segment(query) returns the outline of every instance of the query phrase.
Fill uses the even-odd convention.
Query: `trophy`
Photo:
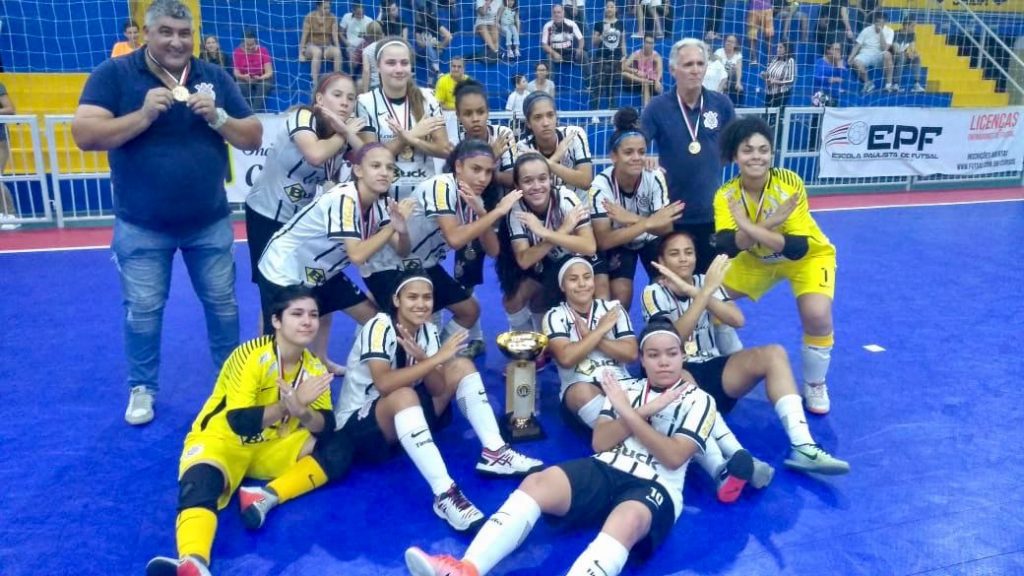
[[[542,439],[545,435],[536,416],[537,389],[535,360],[545,349],[548,339],[544,334],[526,331],[508,331],[497,336],[497,344],[500,350],[509,360],[506,370],[506,397],[505,404],[506,416],[501,423],[505,439],[514,442]]]

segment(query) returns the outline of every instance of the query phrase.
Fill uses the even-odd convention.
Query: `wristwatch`
[[[219,107],[216,110],[216,118],[214,122],[208,124],[211,128],[215,130],[219,130],[227,121],[229,117],[225,110]]]

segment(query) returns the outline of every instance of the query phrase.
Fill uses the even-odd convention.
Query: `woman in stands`
[[[722,185],[715,195],[714,206],[716,234],[714,240],[720,251],[737,256],[723,282],[731,298],[749,297],[755,301],[781,280],[788,280],[795,296],[803,330],[802,373],[805,382],[804,397],[809,412],[825,415],[831,407],[825,382],[833,344],[832,302],[834,295],[837,251],[810,215],[806,191],[802,179],[789,169],[773,168],[772,129],[758,118],[744,118],[727,125],[719,140],[724,161],[738,163],[739,175]]]
[[[554,98],[544,92],[532,92],[524,101],[525,126],[529,134],[518,142],[519,151],[537,151],[546,159],[557,185],[565,185],[575,192],[578,199],[585,200],[593,179],[593,167],[588,139],[585,130],[576,126],[559,126]]]
[[[413,201],[397,202],[388,197],[394,173],[394,156],[381,144],[366,144],[358,151],[354,160],[353,181],[338,185],[318,197],[294,216],[269,241],[258,262],[258,282],[265,319],[269,318],[268,310],[276,295],[288,286],[298,284],[309,286],[321,302],[320,312],[325,315],[337,310],[343,311],[361,325],[377,313],[377,308],[343,272],[349,263],[362,264],[387,246],[391,246],[396,254],[408,254],[409,240],[406,220],[413,210]]]
[[[527,152],[518,157],[513,170],[514,182],[522,196],[509,213],[505,227],[506,231],[497,267],[503,295],[503,302],[512,330],[540,330],[543,314],[558,302],[559,287],[558,272],[564,261],[574,256],[582,256],[588,259],[599,273],[603,265],[596,257],[596,243],[591,226],[588,207],[578,199],[577,195],[564,186],[556,185],[549,160],[537,152]],[[603,299],[607,294],[597,293]]]
[[[726,416],[737,402],[761,382],[790,440],[790,453],[785,463],[788,467],[802,471],[826,474],[842,474],[849,471],[848,464],[829,455],[812,439],[786,351],[779,345],[771,345],[748,348],[726,355],[719,347],[714,324],[720,323],[739,328],[745,323],[743,313],[727,296],[721,285],[731,264],[725,255],[720,255],[713,261],[706,274],[695,274],[696,252],[693,237],[685,232],[674,232],[664,239],[654,266],[661,276],[645,288],[641,299],[644,321],[662,320],[671,322],[684,339],[684,349],[688,356],[686,367],[701,388],[715,399],[719,412]],[[708,448],[698,462],[718,483],[718,498],[725,502],[733,502],[747,482],[760,489],[769,483],[774,473],[770,466],[750,456],[732,434],[723,418],[716,422]]]
[[[658,274],[650,265],[657,257],[659,237],[671,232],[673,223],[683,214],[683,202],[669,202],[666,182],[661,171],[645,169],[647,141],[639,126],[639,114],[634,108],[628,107],[618,110],[613,119],[615,130],[609,144],[609,151],[613,164],[604,170],[594,179],[590,194],[592,223],[598,249],[607,265],[607,274],[598,276],[598,285],[615,300],[622,302],[628,312],[633,296],[633,280],[638,259],[643,265],[650,279]]]
[[[430,322],[435,291],[432,278],[420,272],[407,272],[400,277],[391,297],[391,314],[377,314],[362,328],[349,356],[346,374],[337,409],[337,421],[342,432],[351,438],[356,458],[372,462],[381,462],[391,457],[397,445],[401,445],[433,492],[433,511],[457,531],[474,530],[484,522],[484,516],[465,496],[452,480],[431,433],[451,420],[450,406],[453,397],[484,447],[475,468],[479,473],[498,476],[524,475],[542,466],[542,462],[521,455],[503,442],[479,373],[471,360],[456,356],[467,337],[464,331],[455,332],[442,344],[436,326]]]
[[[363,147],[358,134],[366,122],[353,116],[357,96],[354,81],[344,74],[334,73],[322,76],[314,92],[312,104],[297,107],[289,113],[285,125],[274,141],[263,167],[245,201],[246,224],[253,283],[260,283],[258,268],[259,260],[271,237],[313,200],[322,185],[329,181],[337,182],[349,178],[345,154]],[[325,311],[321,321],[321,329],[312,349],[333,371],[340,368],[327,358],[327,341],[331,325],[329,311]],[[272,330],[268,319],[264,318],[264,333],[270,334]]]
[[[640,337],[641,361],[646,378],[617,380],[611,372],[605,372],[600,383],[607,397],[593,433],[594,456],[565,462],[528,476],[481,529],[460,561],[448,556],[432,556],[415,547],[405,551],[406,566],[416,576],[484,576],[518,547],[543,513],[562,528],[602,525],[599,534],[576,559],[568,575],[620,575],[633,549],[642,555],[653,553],[668,535],[683,509],[682,491],[689,460],[702,452],[715,419],[715,400],[699,389],[684,371],[681,340],[669,324],[653,322]]]
[[[382,142],[397,158],[397,177],[392,194],[398,201],[410,197],[418,184],[435,174],[434,158],[446,158],[451,149],[447,137],[442,110],[430,90],[416,86],[412,66],[412,52],[407,42],[399,38],[391,37],[380,40],[375,54],[381,83],[379,87],[359,96],[359,113],[368,125],[361,135],[366,142]]]
[[[558,273],[558,282],[565,301],[546,312],[543,322],[543,331],[549,340],[549,350],[557,365],[561,387],[559,391],[563,415],[572,423],[583,425],[587,431],[595,425],[604,403],[600,380],[603,372],[612,371],[617,379],[628,379],[629,375],[626,365],[636,359],[638,350],[636,337],[628,314],[617,301],[600,299],[594,297],[595,275],[591,263],[582,258],[574,257],[563,263]]]
[[[309,287],[291,286],[277,293],[267,312],[275,331],[238,346],[225,363],[214,388],[185,439],[179,466],[179,490],[176,526],[177,558],[156,557],[147,564],[147,576],[208,575],[212,546],[217,526],[217,512],[226,507],[237,488],[243,521],[249,529],[261,528],[270,509],[344,476],[352,460],[352,446],[344,435],[336,433],[330,386],[333,376],[308,348],[319,329],[319,306]],[[238,488],[244,477],[271,481],[264,487]]]
[[[371,21],[367,26],[366,30],[363,37],[364,44],[361,50],[361,78],[359,84],[359,90],[360,94],[370,91],[379,87],[380,83],[380,78],[377,66],[376,54],[376,50],[379,45],[379,41],[383,38],[383,34],[380,23],[376,21]]]

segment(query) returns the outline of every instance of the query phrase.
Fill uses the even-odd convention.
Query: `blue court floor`
[[[685,489],[685,510],[663,548],[649,562],[629,564],[628,575],[1024,575],[1024,460],[1024,395],[1020,381],[1024,368],[1024,273],[1020,250],[1024,226],[1024,202],[817,213],[816,218],[840,251],[835,314],[837,341],[830,374],[833,413],[811,419],[811,429],[821,444],[853,465],[849,476],[820,480],[784,470],[787,439],[770,405],[759,391],[739,403],[729,420],[738,437],[756,455],[778,467],[774,482],[762,492],[748,489],[734,506],[717,503],[711,482],[693,465]],[[126,397],[119,283],[107,250],[0,255],[0,560],[0,575],[135,575],[154,554],[173,555],[177,463],[184,434],[214,383],[201,311],[179,259],[164,323],[163,360],[156,421],[144,428],[131,428],[122,421]],[[461,553],[469,543],[432,514],[429,490],[405,456],[376,467],[355,466],[348,479],[275,509],[262,533],[247,534],[238,518],[236,500],[222,514],[213,553],[215,575],[403,575],[402,550],[414,544],[432,551]],[[541,522],[522,546],[493,573],[523,575],[562,574],[599,529],[558,532]],[[480,479],[472,472],[479,446],[461,415],[436,439],[454,477],[485,514],[493,512],[516,485],[515,481]],[[746,346],[781,342],[798,368],[800,331],[793,299],[784,285],[758,303],[743,302],[748,325],[740,334]],[[542,420],[550,437],[522,449],[551,463],[588,454],[588,441],[565,429],[556,411],[556,374],[552,368],[543,372]],[[249,278],[246,244],[236,245],[244,337],[255,335],[258,296]],[[478,292],[485,311],[484,330],[492,340],[506,323],[492,276]],[[502,358],[492,343],[480,364],[494,405],[503,403]],[[332,332],[332,357],[343,360],[352,340],[352,321],[339,317]]]

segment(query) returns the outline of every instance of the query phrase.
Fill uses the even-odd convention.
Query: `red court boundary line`
[[[871,194],[851,194],[824,196],[811,196],[810,201],[812,211],[838,211],[893,208],[1024,201],[1024,187],[985,189],[906,192]],[[100,249],[107,249],[110,245],[113,229],[107,225],[102,227],[61,229],[51,228],[39,230],[0,232],[0,253],[21,253]],[[236,241],[245,241],[244,222],[233,222]]]

